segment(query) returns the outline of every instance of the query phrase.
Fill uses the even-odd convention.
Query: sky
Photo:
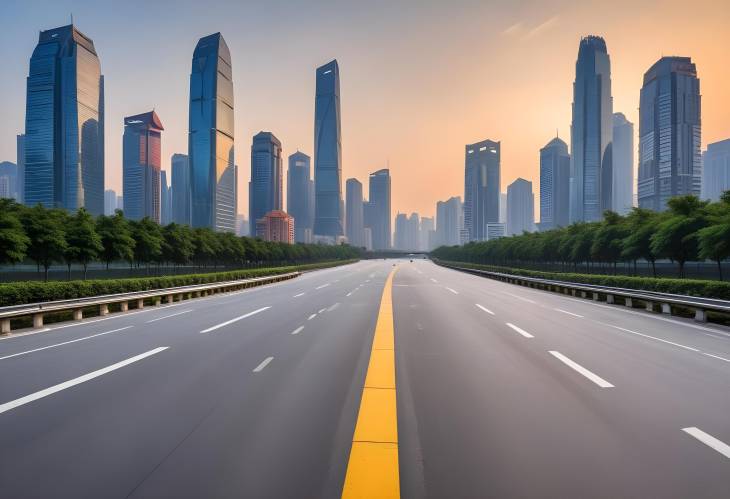
[[[392,211],[434,216],[436,201],[463,194],[465,144],[487,139],[502,141],[502,191],[519,176],[532,181],[539,219],[539,149],[557,134],[569,143],[572,91],[579,38],[592,33],[605,37],[611,61],[613,108],[635,123],[635,147],[638,143],[638,106],[643,74],[662,55],[691,56],[702,84],[702,145],[730,137],[730,7],[728,0],[602,1],[353,1],[138,1],[0,0],[0,160],[15,161],[15,136],[24,130],[25,88],[29,60],[41,31],[70,23],[71,13],[77,28],[93,39],[105,77],[106,115],[106,187],[121,191],[123,117],[155,109],[163,123],[163,168],[169,170],[170,155],[187,151],[189,77],[193,50],[199,38],[220,30],[231,49],[234,81],[236,162],[239,166],[239,212],[247,214],[251,139],[259,130],[272,131],[282,142],[284,157],[298,150],[313,155],[315,68],[336,57],[340,66],[344,195],[344,179],[354,177],[363,182],[366,197],[368,173],[387,166],[392,170]]]

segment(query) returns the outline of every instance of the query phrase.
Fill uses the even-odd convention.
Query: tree
[[[6,206],[0,207],[0,264],[13,264],[21,261],[25,258],[27,249],[30,241],[23,230],[23,226],[18,218],[17,214]]]
[[[69,266],[69,278],[71,262],[77,262],[82,264],[84,272],[84,281],[87,276],[87,270],[89,262],[94,261],[104,249],[101,238],[96,231],[95,223],[91,215],[84,207],[78,209],[76,215],[67,218],[69,223],[67,228],[66,239],[68,245],[64,253]]]
[[[591,257],[597,261],[612,264],[615,273],[617,261],[621,259],[622,255],[622,240],[627,235],[624,220],[618,213],[609,210],[605,210],[603,221],[596,226],[591,247]]]
[[[711,225],[698,231],[699,257],[712,260],[717,263],[720,280],[723,280],[722,265],[722,260],[727,259],[730,255],[730,191],[725,191],[722,196],[720,202],[710,204],[707,209],[708,213],[708,220]]]
[[[656,277],[656,255],[652,250],[651,243],[651,239],[657,228],[659,220],[659,215],[655,212],[641,208],[633,208],[626,218],[627,233],[622,242],[622,257],[628,260],[633,260],[634,264],[634,272],[636,272],[636,260],[642,258],[651,264],[652,268],[653,276]]]
[[[158,224],[148,217],[144,217],[143,219],[132,224],[132,234],[135,241],[134,254],[134,259],[138,265],[145,264],[147,269],[148,274],[150,263],[158,260],[162,253],[162,249],[163,239],[160,227]]]
[[[162,229],[163,242],[162,247],[162,260],[175,264],[175,266],[187,264],[193,256],[194,250],[193,238],[192,233],[187,225],[180,225],[175,223],[171,223]]]
[[[707,225],[705,211],[707,204],[692,195],[672,197],[668,202],[668,208],[666,218],[658,225],[657,230],[651,239],[651,249],[654,254],[665,256],[677,262],[679,267],[679,277],[685,277],[684,266],[687,261],[698,259],[698,231]]]
[[[220,248],[220,246],[215,234],[211,229],[201,227],[193,229],[193,237],[194,249],[193,260],[200,268],[208,263],[214,262],[216,258],[216,254]]]
[[[28,256],[40,266],[44,267],[44,280],[48,281],[48,272],[50,265],[54,262],[61,261],[68,245],[66,241],[64,227],[65,212],[57,209],[45,209],[39,204],[29,209],[24,210],[22,218],[23,227],[30,241],[28,248]]]
[[[110,263],[121,260],[129,262],[133,261],[134,255],[135,240],[132,236],[131,228],[127,219],[125,219],[121,210],[116,210],[114,215],[108,216],[98,216],[96,230],[100,237],[102,245],[102,249],[99,255],[102,261],[106,263],[106,268],[109,268]]]

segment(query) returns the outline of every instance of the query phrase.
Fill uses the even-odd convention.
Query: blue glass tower
[[[315,181],[315,211],[314,234],[334,238],[343,235],[342,195],[341,190],[341,138],[339,72],[337,61],[334,60],[316,69],[316,89],[314,139]]]
[[[312,197],[312,184],[310,168],[310,156],[298,151],[288,157],[288,178],[287,201],[287,212],[294,218],[295,230],[295,242],[311,242],[311,238],[313,225],[313,214],[314,201]]]
[[[123,193],[125,201],[124,208],[125,216],[132,220],[139,220],[147,216],[160,224],[161,218],[161,133],[164,129],[160,119],[154,111],[124,118],[123,153]]]
[[[283,174],[282,169],[281,142],[270,132],[262,132],[254,135],[251,150],[251,179],[249,185],[249,200],[250,234],[256,234],[256,222],[270,211],[283,209],[282,202]]]
[[[236,170],[234,164],[234,109],[232,71],[230,52],[221,34],[217,33],[199,39],[193,55],[190,83],[189,130],[189,150],[191,209],[191,222],[193,227],[208,227],[216,230],[234,232],[237,202]]]
[[[481,241],[487,239],[487,224],[499,223],[501,168],[501,147],[500,142],[485,140],[480,142],[466,145],[465,150],[465,184],[464,207],[464,227],[468,233],[469,241]]]
[[[45,206],[75,210],[83,206],[94,215],[104,214],[104,145],[103,136],[104,110],[103,77],[100,72],[100,63],[92,40],[71,25],[40,32],[38,43],[31,58],[27,85],[25,149],[25,203],[29,205],[41,204]]]

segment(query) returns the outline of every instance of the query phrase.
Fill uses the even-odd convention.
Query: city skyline
[[[198,37],[221,30],[230,45],[236,84],[236,139],[240,142],[261,129],[274,129],[285,145],[283,155],[299,150],[312,153],[312,98],[315,90],[311,70],[336,56],[342,70],[343,176],[364,179],[369,172],[390,164],[393,180],[393,210],[434,215],[435,200],[463,194],[460,177],[451,173],[461,168],[461,147],[484,137],[498,137],[502,144],[502,193],[516,177],[527,178],[539,189],[539,150],[558,129],[560,137],[569,142],[571,90],[578,39],[590,33],[606,38],[611,56],[614,109],[625,113],[630,122],[638,123],[639,91],[643,74],[662,54],[690,55],[702,80],[702,147],[730,136],[730,98],[724,83],[730,76],[730,70],[722,65],[722,46],[730,40],[722,27],[729,13],[709,3],[697,8],[702,21],[687,27],[682,33],[668,32],[663,26],[682,14],[679,3],[633,6],[631,17],[603,12],[600,21],[584,7],[570,7],[562,2],[525,8],[497,6],[490,13],[496,27],[475,49],[494,58],[489,67],[503,69],[499,83],[480,78],[481,69],[471,70],[458,84],[458,93],[442,85],[441,76],[427,74],[427,59],[455,71],[466,61],[452,57],[460,47],[474,45],[476,25],[487,13],[476,5],[458,4],[452,15],[464,20],[462,33],[438,45],[430,44],[428,58],[417,54],[415,28],[432,27],[441,35],[454,28],[436,23],[441,6],[416,10],[401,5],[393,9],[414,15],[407,25],[412,41],[396,33],[395,26],[379,17],[385,6],[364,13],[355,8],[334,10],[322,27],[332,40],[309,35],[297,48],[276,40],[270,49],[273,60],[286,49],[295,49],[274,72],[296,74],[297,85],[285,78],[274,83],[250,77],[260,57],[247,42],[269,39],[256,29],[244,38],[224,16],[204,15],[190,31],[172,29],[167,23],[159,23],[160,36],[174,36],[175,44],[149,48],[152,64],[132,57],[146,40],[128,40],[120,28],[106,29],[113,20],[101,15],[102,9],[85,2],[58,2],[41,9],[13,4],[8,9],[17,22],[3,34],[3,52],[10,64],[2,82],[2,106],[8,118],[0,127],[0,159],[15,161],[15,136],[23,131],[23,99],[29,59],[39,31],[63,24],[73,10],[77,27],[94,40],[106,80],[106,188],[121,191],[121,119],[139,109],[155,107],[166,119],[167,130],[161,166],[169,172],[172,153],[186,153],[186,106],[190,56]],[[384,40],[373,45],[356,35],[351,49],[332,42],[351,34],[353,19],[361,14],[384,29]],[[522,98],[530,107],[528,119],[522,122],[508,112],[510,107],[492,97],[502,91],[507,98]],[[508,65],[509,58],[518,56],[541,76],[542,90],[525,83],[515,83],[526,70]],[[294,24],[294,17],[308,14],[276,4],[252,13],[250,22],[272,11],[284,13],[283,24]],[[190,27],[194,16],[162,7],[154,6],[152,11]],[[145,95],[126,75],[132,62],[146,70]],[[238,212],[246,214],[247,198],[245,175],[239,175]],[[423,180],[421,190],[409,189],[407,180],[415,170]],[[236,152],[236,163],[246,173],[246,147]],[[390,76],[396,58],[403,58],[398,77]],[[426,95],[433,107],[413,108]],[[635,48],[626,34],[641,37],[642,43]],[[374,127],[378,114],[387,116],[383,126]],[[384,52],[386,40],[393,46],[392,54]],[[263,112],[275,104],[275,112]],[[401,90],[410,84],[408,95]],[[322,12],[316,4],[311,11]]]

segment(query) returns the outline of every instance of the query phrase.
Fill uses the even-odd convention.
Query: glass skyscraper
[[[251,150],[251,172],[249,186],[249,202],[250,234],[256,234],[256,222],[270,211],[283,210],[283,200],[282,193],[283,183],[282,160],[282,151],[281,142],[270,132],[262,132],[254,135]]]
[[[391,179],[388,169],[382,169],[370,174],[369,179],[369,201],[366,208],[364,206],[364,223],[371,229],[372,247],[375,250],[391,249]]]
[[[94,215],[102,215],[104,210],[104,143],[103,134],[104,112],[103,77],[100,72],[100,63],[92,40],[71,25],[40,32],[38,43],[31,58],[27,87],[25,134],[25,203],[29,205],[41,204],[47,207],[56,207],[74,211],[83,206]]]
[[[612,209],[620,214],[625,215],[631,210],[633,205],[634,167],[634,127],[632,122],[628,121],[623,113],[613,113],[613,122],[612,157],[613,162],[612,193]]]
[[[690,194],[700,196],[702,175],[701,152],[701,107],[700,84],[695,65],[689,57],[662,57],[645,74],[640,96],[638,202],[640,207],[661,211],[665,209],[669,199],[674,196]]]
[[[546,230],[569,225],[569,196],[570,174],[570,157],[567,144],[561,139],[556,137],[540,150],[540,230]]]
[[[507,198],[506,235],[521,235],[524,231],[531,232],[534,230],[534,196],[532,190],[532,182],[526,180],[518,177],[514,182],[509,185],[507,189]]]
[[[571,222],[601,220],[603,209],[611,209],[611,182],[601,179],[612,179],[612,166],[610,145],[612,140],[612,102],[610,68],[610,61],[604,39],[597,36],[589,36],[581,39],[576,64],[576,74],[573,91],[571,135],[571,149],[570,210]]]
[[[715,201],[719,201],[722,194],[726,191],[730,190],[730,139],[726,139],[721,141],[709,144],[703,155],[703,174],[701,198]]]
[[[500,201],[500,142],[487,140],[465,146],[465,185],[464,208],[464,227],[468,233],[469,241],[481,241],[487,239],[487,223],[499,223]]]
[[[164,129],[158,115],[153,111],[124,118],[123,153],[123,179],[124,213],[126,217],[132,220],[138,220],[148,217],[159,223],[161,219],[161,181],[160,177],[161,167],[161,133]]]
[[[310,156],[298,151],[288,157],[287,212],[294,218],[295,236],[295,242],[311,242],[314,216],[313,182],[311,178]]]
[[[195,227],[208,227],[216,230],[234,232],[237,209],[237,177],[234,162],[234,105],[231,58],[229,50],[220,32],[199,39],[193,55],[190,82],[189,133],[190,190],[191,194],[191,224]]]
[[[356,247],[360,247],[364,246],[364,225],[363,202],[362,183],[355,178],[351,178],[346,181],[346,232],[349,244]]]
[[[342,166],[341,151],[340,101],[339,71],[337,61],[334,60],[316,69],[316,90],[314,136],[315,186],[315,208],[314,235],[327,236],[334,239],[344,234],[343,225],[341,181],[341,170]]]
[[[177,153],[172,155],[171,160],[172,222],[189,225],[190,223],[190,174],[188,156],[184,154]]]

